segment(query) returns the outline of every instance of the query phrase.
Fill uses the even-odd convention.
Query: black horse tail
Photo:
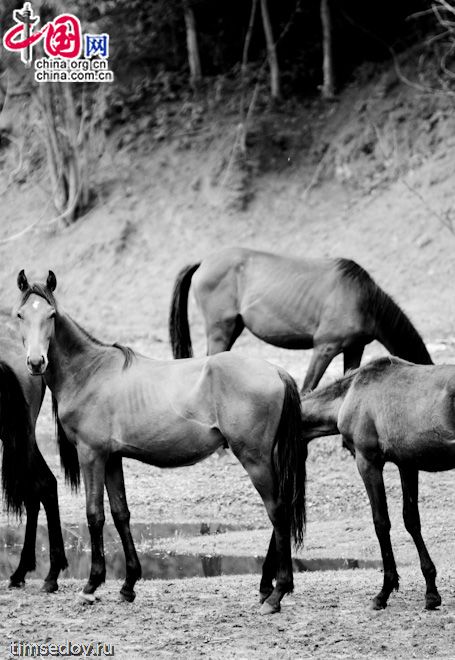
[[[305,494],[306,476],[307,443],[303,439],[303,424],[299,391],[294,380],[287,372],[280,370],[279,374],[285,388],[283,405],[274,445],[275,465],[279,486],[279,494],[291,524],[291,533],[297,548],[303,544],[306,519]]]
[[[7,363],[0,361],[0,439],[3,444],[2,477],[2,487],[7,511],[20,516],[22,512],[28,490],[29,478],[29,462],[33,448],[30,439],[33,432],[29,412],[29,408],[19,381],[15,373]]]
[[[376,337],[387,349],[393,355],[417,364],[433,364],[432,360],[422,338],[414,326],[406,315],[390,296],[376,285],[376,290],[373,305],[375,323]]]
[[[77,492],[80,485],[80,467],[76,448],[68,439],[58,416],[58,406],[57,401],[53,395],[52,398],[52,409],[54,418],[62,468],[64,469],[66,483],[69,483],[73,491]]]
[[[189,266],[182,269],[177,276],[172,296],[169,320],[169,329],[170,339],[173,355],[175,359],[192,357],[193,355],[189,325],[188,320],[188,298],[191,281],[193,275],[201,263]]]

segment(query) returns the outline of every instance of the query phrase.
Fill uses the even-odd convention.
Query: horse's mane
[[[95,337],[70,316],[68,315],[72,322],[84,336],[87,339],[92,343],[98,346],[105,347],[114,347],[120,350],[123,354],[124,358],[124,362],[123,369],[126,369],[131,366],[135,353],[131,347],[125,346],[117,342],[110,344],[103,342]]]
[[[354,261],[342,258],[337,260],[338,269],[345,279],[356,285],[367,309],[375,320],[379,339],[394,355],[416,363],[427,364],[432,364],[431,358],[420,335],[408,317],[393,299],[392,297],[382,290],[365,270]]]
[[[399,358],[392,356],[385,356],[371,361],[351,372],[356,377],[356,384],[366,385],[380,377],[392,366],[405,365],[408,363]]]
[[[350,386],[359,369],[349,371],[341,377],[329,384],[309,392],[302,397],[302,402],[304,402],[306,398],[324,399],[326,396],[330,399],[335,399],[344,395]]]
[[[317,388],[303,397],[302,402],[306,397],[323,398],[327,397],[333,399],[345,395],[355,378],[357,384],[365,385],[380,376],[392,365],[406,364],[406,362],[393,356],[386,356],[371,361],[355,369],[348,370],[344,375],[326,386]]]
[[[328,394],[334,397],[338,397],[346,393],[346,391],[350,386],[354,378],[357,373],[358,369],[349,371],[340,378],[329,384],[322,389]]]

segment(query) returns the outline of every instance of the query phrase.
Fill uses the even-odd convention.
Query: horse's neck
[[[305,436],[308,441],[314,438],[338,433],[338,414],[344,399],[345,393],[334,396],[330,396],[324,391],[317,391],[308,395],[302,399],[302,410]]]
[[[57,313],[55,319],[55,333],[51,340],[48,353],[49,364],[46,374],[46,382],[55,396],[68,385],[72,386],[78,382],[84,383],[88,375],[93,372],[94,363],[104,351],[104,347],[95,343],[65,314]]]

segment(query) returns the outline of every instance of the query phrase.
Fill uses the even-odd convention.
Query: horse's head
[[[53,293],[56,287],[57,281],[54,273],[50,270],[45,284],[34,283],[30,285],[23,269],[17,276],[17,284],[21,293],[19,305],[17,311],[22,339],[26,352],[27,368],[32,375],[42,375],[46,370],[48,363],[48,355],[49,344],[54,332],[56,305]]]

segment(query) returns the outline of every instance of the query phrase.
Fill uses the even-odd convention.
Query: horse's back
[[[398,463],[409,461],[424,470],[441,470],[455,468],[455,365],[416,365],[394,358],[384,358],[359,369],[340,412],[339,428],[342,433],[353,439],[356,449],[371,455],[376,451],[388,460]]]
[[[87,390],[84,401],[72,402],[70,409],[63,409],[62,418],[67,428],[77,427],[79,439],[102,447],[108,443],[112,450],[162,467],[193,464],[227,443],[234,449],[240,443],[247,441],[253,445],[252,429],[258,441],[269,442],[269,449],[278,424],[284,395],[284,388],[277,368],[261,360],[243,359],[229,353],[221,353],[210,357],[172,361],[151,360],[139,355],[127,369],[116,368],[116,376],[109,370],[110,378],[96,380],[101,389]]]
[[[206,258],[193,278],[196,299],[205,317],[207,328],[215,327],[218,322],[240,316],[246,327],[254,334],[265,341],[279,346],[295,348],[311,348],[328,298],[336,296],[336,287],[340,277],[335,259],[302,259],[242,248],[227,248]]]

